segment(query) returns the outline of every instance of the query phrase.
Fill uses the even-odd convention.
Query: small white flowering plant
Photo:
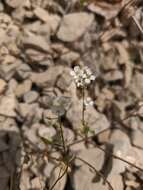
[[[128,156],[124,159],[120,150],[115,154],[107,150],[93,141],[91,140],[96,137],[106,130],[101,131],[96,134],[90,130],[90,126],[88,124],[85,120],[85,113],[86,109],[90,109],[90,107],[94,106],[94,102],[91,97],[86,96],[86,92],[87,88],[91,83],[95,81],[96,77],[88,66],[83,67],[75,66],[70,73],[76,85],[77,89],[80,89],[82,96],[82,104],[81,123],[82,129],[78,135],[76,130],[75,134],[80,136],[80,139],[75,139],[71,142],[68,142],[65,140],[64,125],[63,119],[71,105],[70,98],[64,96],[58,97],[54,97],[50,99],[49,106],[46,107],[53,112],[54,116],[56,115],[56,124],[52,125],[56,130],[58,132],[52,136],[55,136],[50,139],[46,137],[42,131],[42,135],[41,133],[43,143],[47,145],[45,150],[42,152],[40,151],[41,156],[43,156],[43,159],[54,162],[57,165],[55,166],[60,168],[59,172],[58,177],[53,184],[50,184],[48,188],[40,188],[46,190],[52,190],[56,189],[55,186],[58,187],[58,183],[66,174],[70,172],[75,164],[74,160],[79,160],[86,165],[93,171],[98,175],[108,184],[109,190],[114,190],[111,184],[101,171],[99,171],[92,165],[87,161],[80,157],[76,152],[71,149],[72,146],[81,142],[85,142],[86,148],[89,148],[90,143],[91,144],[97,148],[111,156],[115,159],[118,159],[130,165],[143,172],[143,169],[142,169],[135,165],[134,160],[131,156]],[[58,153],[57,155],[53,153]],[[126,119],[129,117],[125,118]],[[90,131],[90,136],[89,134]]]
[[[85,112],[88,106],[94,106],[94,104],[93,100],[89,97],[85,97],[85,91],[88,86],[94,81],[95,81],[96,77],[95,73],[94,75],[90,68],[86,66],[82,67],[78,66],[75,66],[71,72],[70,73],[73,78],[73,80],[75,83],[77,87],[78,88],[82,90],[82,116],[81,120],[82,124],[82,128],[81,132],[85,135],[86,138],[88,135],[89,130],[90,132],[90,127],[89,129],[88,125],[85,120]]]

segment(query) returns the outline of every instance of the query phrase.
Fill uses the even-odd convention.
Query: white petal
[[[89,75],[93,74],[92,73],[90,69],[90,68],[87,67],[86,69],[86,73]]]
[[[82,83],[78,82],[77,85],[78,87],[82,86]]]
[[[81,69],[80,68],[79,66],[75,66],[74,69],[75,72],[77,72]]]
[[[71,76],[75,76],[75,72],[72,70],[70,73]]]
[[[87,102],[90,102],[91,100],[90,96],[89,98],[88,96],[86,99]]]
[[[96,76],[95,75],[91,75],[90,80],[95,80],[96,78]]]
[[[86,76],[88,75],[84,74],[82,76],[84,79],[88,77]]]
[[[86,77],[85,82],[86,84],[90,84],[90,79],[87,79]]]
[[[77,80],[78,78],[78,76],[76,74],[72,77]]]
[[[89,105],[92,106],[94,105],[94,102],[92,101],[90,101]]]

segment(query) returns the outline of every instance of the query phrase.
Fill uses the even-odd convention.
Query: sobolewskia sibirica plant
[[[83,128],[82,129],[83,134],[84,132],[85,138],[88,134],[89,128],[85,120],[85,112],[88,106],[93,106],[94,103],[90,97],[85,98],[85,91],[88,86],[96,79],[96,75],[94,75],[91,70],[91,69],[86,66],[81,68],[82,67],[76,66],[75,66],[73,70],[70,72],[72,73],[70,73],[73,78],[74,81],[78,89],[79,88],[81,90],[82,96],[82,113],[81,120]]]

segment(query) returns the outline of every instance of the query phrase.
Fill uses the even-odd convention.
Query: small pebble
[[[32,103],[36,101],[38,99],[39,95],[36,91],[30,91],[26,93],[26,95],[25,93],[23,97],[24,101],[24,102],[28,103]]]

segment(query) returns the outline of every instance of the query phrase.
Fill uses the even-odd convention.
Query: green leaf
[[[42,137],[40,137],[42,141],[43,142],[47,145],[48,144],[52,144],[52,141],[46,138]]]
[[[87,0],[80,0],[80,4],[83,5],[86,1]]]

